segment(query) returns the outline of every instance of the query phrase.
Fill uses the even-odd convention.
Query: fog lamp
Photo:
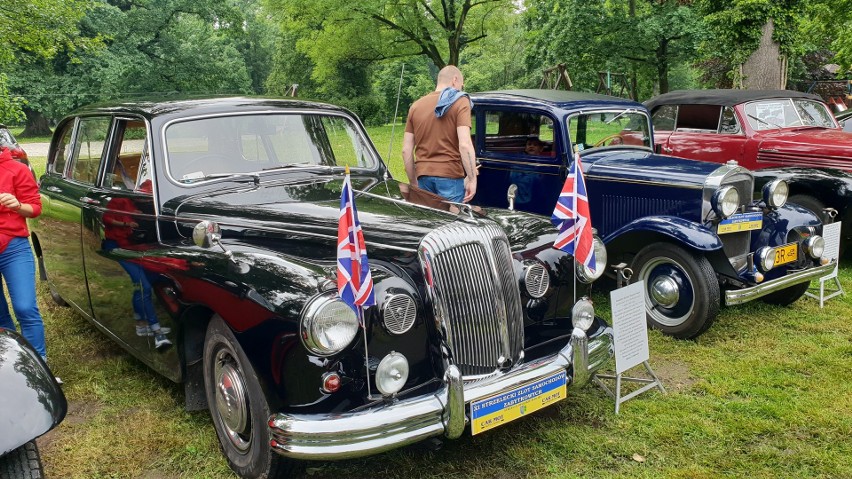
[[[823,255],[824,251],[824,239],[820,236],[816,235],[809,238],[805,241],[805,249],[807,253],[811,258],[815,259],[819,259]]]
[[[769,247],[761,247],[755,254],[757,260],[757,264],[760,269],[765,272],[769,271],[774,267],[775,257],[775,248]]]
[[[384,395],[392,395],[401,390],[407,380],[409,372],[409,365],[407,359],[402,354],[395,352],[391,352],[382,359],[377,368],[375,376],[376,387]]]
[[[572,309],[572,324],[575,328],[579,328],[584,331],[588,331],[592,324],[595,316],[594,307],[592,301],[585,296],[576,302]]]

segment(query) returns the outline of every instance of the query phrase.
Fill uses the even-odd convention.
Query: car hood
[[[373,177],[361,178],[353,176],[352,181],[357,211],[368,248],[387,247],[394,249],[415,250],[424,236],[434,229],[456,222],[471,222],[494,221],[502,227],[514,248],[538,244],[543,241],[553,241],[555,230],[547,219],[521,212],[475,208],[473,212],[457,212],[457,208],[432,194],[392,179],[382,181]],[[226,188],[214,193],[176,199],[175,214],[180,218],[207,219],[216,221],[223,227],[272,229],[292,231],[301,236],[336,241],[343,177],[324,177],[295,182],[263,182],[255,186]]]
[[[663,182],[670,186],[679,186],[688,187],[703,186],[709,174],[718,169],[720,165],[716,164],[656,154],[648,151],[636,149],[615,152],[611,150],[591,153],[581,156],[584,164],[584,172],[589,179],[612,180],[635,182]]]
[[[797,129],[776,130],[764,132],[755,137],[759,140],[758,155],[758,160],[775,161],[800,166],[825,167],[852,170],[852,134],[838,129],[814,128],[795,128]]]

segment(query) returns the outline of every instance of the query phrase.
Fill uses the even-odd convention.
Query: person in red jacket
[[[21,333],[39,354],[46,359],[45,331],[43,321],[37,305],[35,281],[35,263],[29,239],[29,233],[26,218],[38,217],[42,208],[37,184],[30,169],[25,165],[14,160],[9,149],[5,147],[0,147],[0,274],[7,287],[15,316],[20,326]],[[15,326],[4,296],[0,295],[0,327],[13,330]]]

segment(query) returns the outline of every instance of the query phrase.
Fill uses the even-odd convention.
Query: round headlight
[[[775,257],[775,248],[769,247],[761,247],[756,253],[757,265],[762,271],[766,272],[770,270],[774,267]]]
[[[409,373],[409,364],[406,358],[402,354],[395,352],[391,352],[382,359],[377,368],[375,378],[377,389],[384,395],[391,395],[397,393],[403,387],[407,380]]]
[[[359,326],[358,320],[355,313],[348,305],[338,298],[330,295],[323,295],[311,302],[304,312],[301,324],[301,334],[302,341],[306,348],[315,353],[322,356],[328,356],[339,352],[351,343],[356,336]]]
[[[813,236],[807,239],[805,243],[805,249],[810,257],[814,259],[818,259],[823,255],[824,251],[824,240],[821,236]]]
[[[408,331],[413,325],[416,319],[417,309],[414,299],[409,294],[387,294],[382,305],[383,313],[383,322],[388,331],[394,334],[402,334]]]
[[[594,235],[593,240],[593,246],[595,254],[595,262],[596,270],[593,271],[585,265],[575,261],[577,276],[581,282],[590,283],[601,277],[605,271],[608,259],[606,248],[602,240],[598,237]]]
[[[782,179],[776,179],[763,186],[763,200],[770,208],[778,208],[784,205],[788,199],[789,189],[787,182]]]
[[[527,294],[531,297],[536,299],[543,297],[550,285],[550,276],[547,270],[543,264],[538,262],[528,262],[524,268],[524,284]]]
[[[738,191],[733,186],[726,186],[716,191],[712,199],[712,208],[720,217],[725,218],[734,214],[739,206],[739,202],[740,200]]]
[[[575,328],[579,328],[586,332],[590,328],[594,320],[595,313],[593,303],[586,296],[576,302],[572,309],[572,324]]]

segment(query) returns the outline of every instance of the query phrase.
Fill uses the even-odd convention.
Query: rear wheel
[[[38,479],[44,477],[41,461],[38,449],[35,441],[31,441],[0,458],[0,479]]]
[[[719,312],[720,304],[720,287],[712,267],[707,259],[702,255],[687,251],[680,247],[669,243],[657,243],[644,247],[635,257],[631,266],[634,272],[630,283],[645,281],[646,287],[646,313],[649,324],[664,333],[680,339],[694,338],[709,328]]]
[[[762,298],[763,301],[769,304],[784,306],[792,304],[804,295],[807,291],[810,285],[810,282],[805,282],[767,295]]]
[[[249,361],[230,329],[217,314],[209,323],[206,334],[203,359],[205,386],[208,404],[219,441],[220,448],[227,459],[231,468],[242,478],[271,478],[282,477],[292,469],[293,463],[272,451],[270,447],[270,434],[267,422],[270,415],[270,409],[256,374]]]

